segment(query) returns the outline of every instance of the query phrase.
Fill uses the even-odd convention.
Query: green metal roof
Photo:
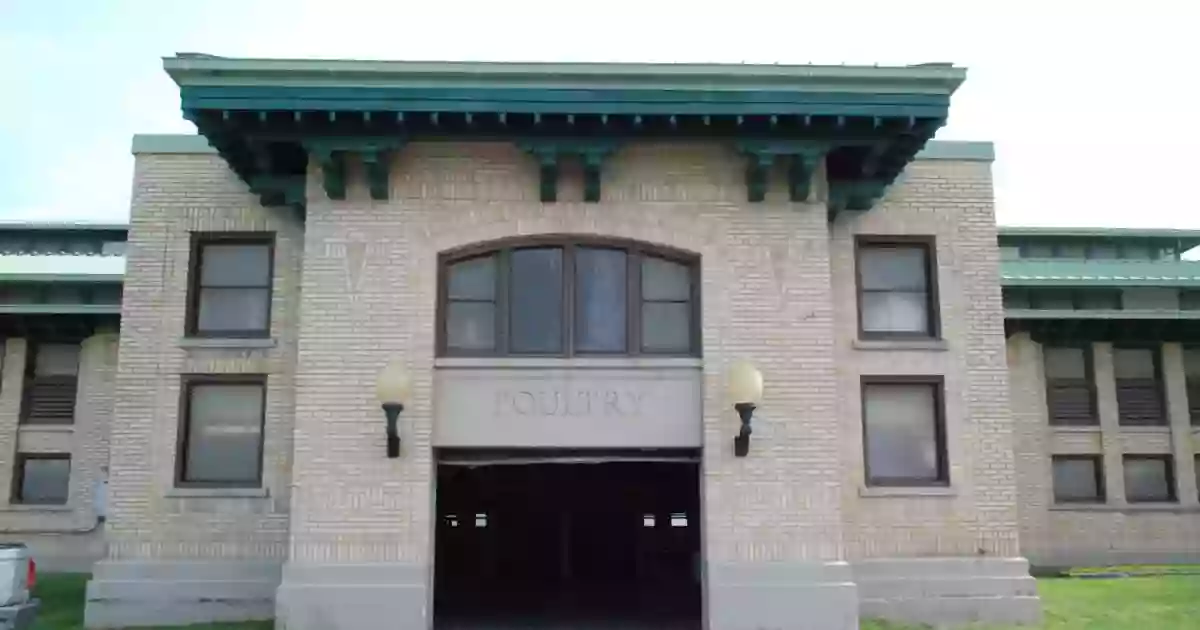
[[[17,281],[28,282],[122,282],[125,268],[125,256],[30,255],[0,255],[0,281],[9,282]]]
[[[1095,237],[1169,239],[1191,239],[1200,240],[1200,230],[1182,229],[1154,229],[1111,227],[1042,227],[1020,226],[999,226],[998,230],[1001,237],[1040,236],[1097,238]]]
[[[1154,262],[1111,260],[1063,260],[1042,259],[1038,260],[1011,260],[1001,262],[1001,281],[1003,286],[1084,286],[1107,287],[1164,286],[1184,287],[1200,286],[1200,262],[1188,261],[1170,261]]]
[[[766,91],[776,89],[799,92],[836,92],[875,94],[915,93],[949,95],[965,80],[965,70],[946,63],[886,67],[864,66],[733,64],[571,63],[507,62],[408,61],[230,58],[194,53],[183,53],[164,59],[164,70],[182,86],[360,87],[471,88],[499,87],[525,89],[575,90],[601,88],[606,90],[657,89],[715,91]]]

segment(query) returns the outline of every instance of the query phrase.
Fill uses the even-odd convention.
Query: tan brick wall
[[[19,426],[18,421],[23,384],[27,343],[26,339],[9,339],[6,344],[2,388],[0,392],[0,473],[5,506],[0,509],[0,540],[24,542],[29,545],[41,566],[48,570],[85,570],[104,554],[103,531],[94,508],[94,492],[108,462],[109,434],[113,408],[113,388],[117,364],[117,335],[115,331],[104,331],[85,339],[81,347],[78,388],[74,424],[64,426]],[[72,457],[69,496],[66,506],[25,506],[11,504],[11,481],[17,453],[69,453]]]
[[[112,433],[109,526],[109,557],[115,559],[164,558],[284,559],[290,508],[296,317],[304,225],[291,211],[262,208],[217,155],[140,155],[136,157],[120,342],[120,368],[116,383],[116,422]],[[264,485],[267,497],[222,496],[219,492],[186,492],[173,490],[180,403],[181,373],[259,373],[268,375],[265,430]],[[194,231],[274,231],[276,240],[271,328],[274,347],[188,347],[183,344],[191,237]]]
[[[1003,330],[990,164],[980,162],[918,161],[908,167],[901,181],[873,211],[839,219],[832,228],[833,282],[835,300],[840,431],[846,481],[844,492],[847,551],[851,558],[983,554],[1008,557],[1017,555],[1015,479],[1003,344]],[[945,410],[950,476],[949,489],[866,488],[863,461],[862,411],[860,381],[861,375],[936,375],[945,377]],[[942,344],[857,342],[857,302],[853,236],[858,235],[914,235],[935,237]]]
[[[535,162],[510,145],[418,143],[405,148],[393,166],[390,202],[371,202],[354,167],[348,201],[325,200],[316,171],[310,172],[308,222],[257,206],[217,157],[208,155],[141,155],[137,161],[118,404],[119,430],[114,434],[111,557],[283,557],[290,523],[292,559],[302,562],[429,562],[433,473],[431,439],[437,253],[463,245],[516,235],[570,233],[627,237],[689,250],[702,255],[704,368],[705,484],[707,559],[714,562],[923,554],[1015,555],[1016,511],[992,205],[989,168],[980,162],[918,162],[877,210],[827,225],[823,206],[789,204],[778,172],[766,203],[746,203],[742,157],[714,144],[646,144],[627,147],[605,164],[602,204],[582,204],[579,171],[564,169],[558,204],[539,204]],[[181,372],[268,371],[267,482],[269,499],[171,497]],[[945,374],[953,487],[948,496],[863,497],[859,374]],[[190,230],[276,230],[279,233],[273,330],[278,343],[270,350],[181,348]],[[852,235],[858,233],[936,235],[945,350],[856,349]],[[724,368],[736,357],[757,362],[767,379],[767,395],[757,415],[751,457],[734,459],[730,442],[738,423],[724,395]],[[416,378],[415,398],[402,414],[403,457],[384,459],[383,421],[372,391],[377,371],[392,358],[404,359]],[[294,468],[290,418],[294,402]]]
[[[1178,344],[1163,344],[1162,352],[1171,427],[1119,427],[1112,374],[1111,343],[1094,343],[1093,348],[1101,427],[1050,427],[1046,407],[1041,345],[1023,333],[1008,340],[1011,395],[1017,438],[1016,445],[1019,479],[1022,550],[1033,562],[1050,565],[1161,561],[1200,558],[1200,501],[1197,497],[1192,462],[1197,451],[1187,412],[1180,351]],[[1123,454],[1175,454],[1179,504],[1174,506],[1128,505],[1124,496],[1122,458]],[[1108,500],[1105,505],[1054,505],[1050,456],[1058,454],[1094,454],[1103,456]]]
[[[539,204],[535,161],[509,144],[427,144],[408,145],[393,166],[390,202],[370,203],[360,176],[352,175],[348,202],[328,202],[310,181],[298,374],[293,551],[296,561],[429,562],[430,546],[432,380],[437,253],[462,245],[523,234],[572,233],[627,237],[689,250],[702,255],[704,371],[705,477],[709,561],[833,558],[839,556],[841,462],[833,416],[836,411],[828,258],[828,229],[823,208],[786,203],[782,177],[776,177],[768,203],[746,203],[742,159],[720,146],[702,144],[628,146],[605,165],[602,204],[581,204],[579,173],[567,169],[557,204]],[[750,458],[733,459],[731,443],[738,422],[724,393],[724,367],[738,356],[756,360],[769,381]],[[393,356],[405,360],[417,379],[415,398],[402,415],[403,457],[385,460],[382,416],[373,400],[372,385],[378,370]]]

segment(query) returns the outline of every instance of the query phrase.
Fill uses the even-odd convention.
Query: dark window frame
[[[1160,345],[1127,344],[1114,344],[1112,348],[1113,378],[1113,385],[1117,398],[1117,415],[1118,425],[1124,427],[1161,427],[1170,426],[1168,402],[1166,398],[1163,364],[1162,349]],[[1116,354],[1118,350],[1146,350],[1151,352],[1154,365],[1154,382],[1160,416],[1157,422],[1127,422],[1121,410],[1120,399],[1120,384],[1123,379],[1116,375]]]
[[[940,339],[942,334],[938,274],[936,237],[932,235],[856,235],[854,243],[855,275],[857,310],[857,320],[858,338],[865,340],[915,340]],[[862,253],[864,249],[872,247],[916,247],[924,250],[925,256],[926,291],[926,329],[921,332],[895,331],[864,331],[864,293],[862,277]]]
[[[244,338],[248,339],[269,338],[271,334],[275,281],[276,233],[266,231],[249,231],[247,232],[192,232],[191,237],[188,278],[188,291],[185,322],[185,336],[189,338]],[[263,245],[267,247],[268,253],[267,286],[226,287],[222,288],[240,288],[265,290],[267,294],[265,329],[207,331],[199,329],[199,316],[202,287],[202,270],[204,249],[211,245]]]
[[[1095,375],[1094,349],[1091,343],[1048,343],[1043,346],[1043,363],[1042,370],[1045,387],[1047,417],[1050,426],[1075,426],[1098,427],[1100,422],[1099,417],[1098,390]],[[1057,420],[1051,402],[1051,398],[1055,381],[1074,380],[1072,379],[1053,379],[1045,374],[1045,362],[1044,353],[1047,348],[1061,348],[1080,349],[1084,352],[1086,386],[1088,386],[1091,417],[1089,422]]]
[[[1173,454],[1147,454],[1127,453],[1122,456],[1122,476],[1126,472],[1125,468],[1129,461],[1162,461],[1165,465],[1165,480],[1167,484],[1167,499],[1150,499],[1131,497],[1127,483],[1125,490],[1125,501],[1130,504],[1151,503],[1179,503],[1178,482]]]
[[[15,466],[12,477],[12,485],[10,493],[10,503],[18,505],[50,506],[69,505],[71,497],[71,474],[72,458],[70,453],[17,453],[15,459]],[[22,489],[25,476],[25,463],[31,460],[68,460],[68,471],[67,492],[62,502],[28,502],[22,496]]]
[[[265,446],[266,438],[266,420],[268,389],[268,376],[264,374],[186,374],[181,377],[174,476],[175,488],[262,488],[264,481]],[[256,385],[262,388],[262,399],[259,421],[259,442],[257,467],[258,471],[257,479],[253,482],[197,481],[187,479],[187,459],[191,422],[191,400],[193,390],[198,386],[208,385]]]
[[[21,401],[17,424],[24,426],[72,426],[76,423],[74,411],[69,419],[61,421],[51,421],[41,420],[31,422],[32,410],[31,400],[37,381],[51,381],[72,386],[72,410],[79,405],[78,390],[83,357],[82,338],[68,337],[50,337],[27,340],[25,348],[25,363],[21,394]],[[39,347],[45,345],[69,345],[78,346],[78,360],[76,374],[72,376],[38,376],[36,372],[37,358]]]
[[[864,482],[867,487],[947,487],[951,485],[946,413],[945,378],[940,375],[861,375],[860,380],[860,405]],[[870,455],[867,435],[869,430],[867,414],[868,389],[872,386],[905,386],[918,385],[927,386],[932,390],[934,398],[934,435],[937,458],[936,473],[935,478],[907,478],[873,477],[870,470]]]
[[[1069,454],[1065,455],[1051,455],[1051,487],[1053,502],[1057,504],[1102,504],[1107,503],[1107,487],[1104,468],[1103,456],[1098,454]],[[1054,463],[1060,461],[1090,461],[1093,465],[1093,473],[1097,491],[1097,496],[1090,498],[1060,498],[1055,490],[1053,483],[1054,478],[1053,469]]]
[[[494,240],[444,252],[438,258],[436,322],[436,349],[438,357],[511,358],[629,357],[701,357],[702,353],[700,256],[690,252],[628,239],[555,234]],[[549,353],[511,352],[511,301],[510,261],[513,250],[555,247],[562,248],[562,351]],[[627,257],[625,318],[626,342],[624,350],[608,351],[583,351],[576,348],[576,332],[580,327],[580,313],[577,307],[575,252],[577,248],[611,249],[624,251]],[[644,256],[665,260],[685,266],[688,270],[689,288],[689,349],[685,351],[661,351],[644,349],[642,342],[642,318],[641,263]],[[494,348],[489,350],[458,349],[449,347],[447,325],[450,269],[453,264],[495,255],[495,277],[494,295],[495,313]]]

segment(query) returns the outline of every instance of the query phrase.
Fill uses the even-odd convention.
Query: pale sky
[[[0,0],[0,220],[127,221],[132,167],[129,143],[134,133],[195,133],[180,114],[177,88],[161,69],[161,57],[180,52],[202,52],[224,56],[452,60],[903,64],[944,61],[968,67],[968,79],[953,99],[949,123],[936,138],[994,141],[998,156],[995,168],[998,219],[1002,224],[1200,228],[1195,182],[1200,181],[1200,83],[1195,65],[1200,59],[1200,14],[1180,0],[1104,3],[1069,0],[1011,1],[877,0],[686,2],[674,0],[610,0],[588,3],[465,0],[441,2],[328,0]]]

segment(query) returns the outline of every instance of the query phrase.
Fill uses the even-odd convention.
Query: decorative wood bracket
[[[322,186],[328,198],[332,200],[344,200],[346,196],[346,176],[345,153],[331,148],[324,148],[313,153],[315,159],[322,171]]]
[[[811,180],[821,160],[830,149],[826,143],[810,141],[780,140],[743,140],[738,143],[739,150],[747,155],[748,160],[746,174],[747,196],[749,202],[760,202],[765,199],[770,171],[778,159],[782,157],[788,160],[788,181],[789,199],[794,202],[804,202],[808,200],[811,190]]]
[[[323,187],[330,200],[342,200],[346,198],[346,157],[350,154],[357,154],[362,161],[371,198],[375,200],[387,200],[389,196],[389,179],[392,156],[405,144],[405,138],[393,136],[381,137],[363,136],[359,137],[332,137],[314,138],[303,143],[323,170]]]
[[[614,139],[600,138],[596,139],[584,138],[551,138],[525,140],[519,143],[520,148],[531,154],[538,160],[540,181],[540,198],[543,203],[556,202],[561,159],[565,157],[578,157],[582,163],[584,182],[584,201],[594,203],[601,200],[601,171],[604,160],[616,150],[618,144]]]
[[[367,151],[362,154],[370,195],[373,200],[387,200],[389,196],[389,179],[391,159],[391,151],[384,149]]]

